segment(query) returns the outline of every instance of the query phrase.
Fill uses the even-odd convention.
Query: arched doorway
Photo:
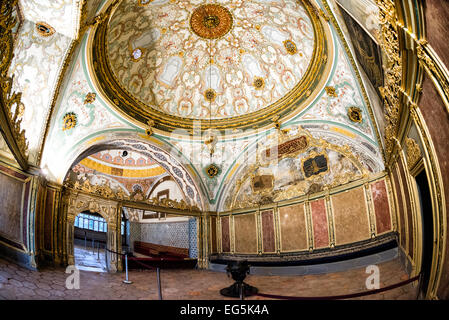
[[[98,198],[85,194],[74,194],[70,193],[65,197],[68,197],[66,240],[68,261],[68,265],[76,265],[75,256],[75,222],[80,213],[84,213],[89,216],[102,218],[102,222],[108,227],[102,228],[106,232],[104,263],[105,269],[110,272],[121,271],[120,229],[120,225],[117,221],[118,203],[115,201]],[[93,225],[96,219],[91,219]],[[87,249],[87,236],[86,238],[86,251]],[[80,223],[79,216],[78,218],[78,224]],[[83,227],[84,225],[84,216],[83,218]],[[89,221],[89,217],[85,220]],[[92,248],[88,248],[92,251]]]
[[[74,248],[75,266],[80,270],[100,272],[107,272],[106,257],[107,232],[108,228],[106,220],[97,212],[84,211],[75,217],[74,228]]]

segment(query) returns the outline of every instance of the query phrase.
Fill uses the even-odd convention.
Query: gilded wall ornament
[[[421,149],[415,140],[411,138],[407,138],[406,141],[406,156],[407,164],[409,169],[412,169],[416,164],[422,157]]]
[[[220,174],[221,170],[220,169],[217,165],[213,164],[211,164],[205,168],[205,171],[208,177],[211,178],[211,179]]]
[[[333,97],[338,97],[338,95],[337,95],[335,87],[331,86],[327,86],[326,85],[325,90],[328,96]]]
[[[47,37],[52,35],[55,33],[55,29],[48,24],[44,22],[37,22],[35,26],[38,33],[40,35],[44,37]]]
[[[147,126],[148,126],[145,131],[146,135],[148,136],[152,136],[154,132],[153,128],[155,124],[156,123],[152,120],[148,120],[147,122]]]
[[[67,113],[66,113],[63,118],[63,123],[62,130],[64,131],[69,130],[75,127],[77,123],[77,117],[75,113],[71,112]]]
[[[96,99],[96,93],[91,92],[87,94],[84,101],[84,105],[88,104],[92,104]]]
[[[265,84],[265,80],[261,77],[255,77],[253,81],[253,87],[254,85],[255,89],[260,90],[264,88]]]
[[[209,150],[210,155],[213,155],[215,151],[215,146],[218,140],[216,133],[211,130],[207,132],[206,133],[204,139],[204,143]]]
[[[137,202],[141,202],[160,207],[171,208],[180,210],[199,211],[199,207],[190,205],[183,200],[172,200],[167,198],[161,199],[156,198],[146,199],[139,190],[128,196],[121,187],[115,191],[111,186],[109,181],[100,185],[93,184],[87,179],[83,181],[75,181],[67,180],[63,183],[65,188],[75,191],[80,191],[104,198],[116,200],[124,200]]]
[[[211,89],[207,89],[204,94],[205,99],[210,102],[214,102],[216,98],[216,94],[215,90]]]
[[[200,6],[194,10],[191,16],[190,21],[190,25],[193,32],[200,37],[206,39],[215,39],[220,38],[227,34],[231,29],[233,25],[233,17],[229,10],[221,5],[215,4],[206,4]]]
[[[21,124],[25,108],[21,100],[22,93],[13,92],[13,78],[8,76],[8,72],[10,68],[13,57],[14,47],[14,41],[13,30],[16,26],[18,21],[13,14],[17,4],[17,0],[13,1],[6,1],[0,2],[0,51],[1,55],[0,60],[0,81],[1,85],[0,96],[0,114],[1,132],[15,158],[23,169],[28,169],[28,143],[25,137],[25,130],[21,128]]]
[[[397,24],[398,20],[396,11],[395,2],[390,0],[376,0],[379,10],[379,19],[381,27],[381,42],[382,48],[387,57],[386,65],[388,66],[385,71],[385,86],[378,89],[382,96],[385,108],[385,117],[387,120],[385,128],[385,148],[387,156],[391,156],[395,145],[394,139],[396,138],[399,125],[399,120],[402,109],[402,105],[400,99],[400,90],[402,79],[402,61]]]
[[[350,107],[348,110],[348,115],[349,119],[353,122],[361,123],[363,120],[362,111],[360,108],[356,107]]]
[[[138,5],[141,6],[145,6],[154,1],[155,0],[138,0]]]
[[[285,40],[283,43],[285,48],[286,48],[287,52],[291,55],[293,55],[297,53],[297,49],[296,45],[293,41],[289,40]]]

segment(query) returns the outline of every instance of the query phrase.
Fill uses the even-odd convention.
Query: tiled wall
[[[191,218],[190,220],[189,218],[189,257],[192,258],[197,258],[198,256],[197,237],[197,221],[195,218]]]
[[[133,247],[134,241],[140,241],[163,245],[189,249],[189,256],[195,259],[198,255],[197,242],[197,224],[196,219],[192,218],[187,221],[183,222],[153,223],[146,223],[130,222],[130,246],[132,251]]]

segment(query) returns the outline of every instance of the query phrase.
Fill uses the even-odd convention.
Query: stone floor
[[[75,263],[76,267],[80,270],[98,272],[106,272],[105,251],[104,249],[95,249],[89,248],[85,249],[85,247],[79,246],[75,246],[74,249]]]
[[[31,299],[88,299],[137,300],[158,299],[156,271],[131,271],[128,275],[133,284],[123,284],[124,273],[118,273],[114,274],[99,272],[80,271],[80,289],[66,289],[66,279],[71,274],[66,274],[64,268],[49,268],[39,271],[30,271],[0,258],[0,300]],[[348,294],[367,290],[365,283],[368,276],[364,268],[323,275],[291,276],[261,276],[249,275],[245,281],[249,284],[258,288],[260,293],[290,296],[324,296]],[[234,283],[226,274],[207,270],[161,270],[163,298],[174,300],[205,300],[228,299],[219,294],[219,290]],[[380,288],[409,279],[398,259],[377,265],[380,271]],[[377,299],[402,300],[416,299],[416,289],[412,283],[383,293],[364,297],[360,299]],[[247,299],[264,299],[256,296]]]

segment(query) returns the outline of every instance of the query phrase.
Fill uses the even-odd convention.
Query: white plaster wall
[[[184,199],[183,194],[176,183],[176,182],[169,180],[171,181],[165,181],[158,185],[152,192],[149,196],[150,199],[154,197],[157,197],[158,192],[168,189],[169,191],[169,198],[172,200],[177,200],[179,201]]]

